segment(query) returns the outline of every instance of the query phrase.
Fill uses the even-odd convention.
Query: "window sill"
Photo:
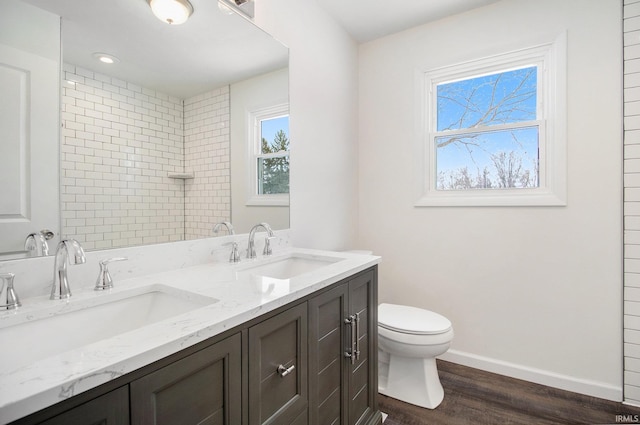
[[[251,197],[247,200],[245,206],[289,206],[289,194],[283,194],[281,195],[256,195]]]
[[[452,207],[499,206],[567,206],[566,197],[558,195],[549,191],[530,189],[518,189],[514,190],[496,189],[489,189],[477,192],[467,191],[436,191],[430,192],[419,198],[414,204],[415,207]]]

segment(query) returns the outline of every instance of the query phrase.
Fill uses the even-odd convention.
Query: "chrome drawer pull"
[[[295,369],[295,365],[292,365],[288,368],[287,368],[282,364],[278,366],[277,370],[278,374],[282,377],[284,377],[288,375]]]
[[[358,355],[357,350],[357,339],[356,331],[357,333],[356,324],[357,326],[356,319],[356,315],[351,315],[343,321],[350,326],[350,340],[351,338],[350,344],[349,351],[345,351],[344,356],[350,359],[351,364],[355,364]]]
[[[355,326],[355,350],[354,352],[355,356],[354,356],[357,361],[360,357],[360,314],[355,312],[354,316]]]

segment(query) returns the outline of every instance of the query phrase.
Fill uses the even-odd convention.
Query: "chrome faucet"
[[[230,253],[229,262],[235,263],[240,261],[240,255],[238,251],[238,245],[235,241],[233,242],[226,243],[222,246],[227,246],[231,245],[232,248]],[[235,233],[233,227],[231,223],[227,221],[221,222],[216,224],[213,229],[214,234],[217,234],[220,230],[222,226],[226,227],[229,235],[234,235]]]
[[[214,235],[215,234],[217,234],[222,226],[226,226],[229,235],[234,235],[235,233],[233,227],[231,223],[227,221],[223,222],[221,222],[216,224],[213,228]]]
[[[255,247],[254,240],[256,231],[260,226],[266,230],[268,236],[265,239],[265,244],[263,252],[263,255],[271,255],[272,251],[270,245],[270,240],[274,238],[273,232],[269,224],[263,222],[253,226],[249,233],[249,237],[247,251],[247,258],[251,259],[256,257]]]
[[[13,283],[15,275],[12,273],[2,273],[0,276],[0,309],[4,309],[9,310],[15,309],[21,306],[21,303],[14,288],[14,283]]]
[[[26,237],[24,247],[25,250],[30,252],[30,255],[37,256],[48,256],[49,254],[48,250],[49,250],[47,241],[44,235],[40,232],[31,233]]]
[[[85,263],[86,259],[84,251],[79,242],[73,239],[65,239],[59,243],[56,250],[54,266],[54,276],[50,299],[67,299],[71,296],[71,292],[68,281],[67,274],[67,263],[76,265]]]

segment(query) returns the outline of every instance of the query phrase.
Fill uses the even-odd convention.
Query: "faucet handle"
[[[241,261],[241,259],[238,248],[238,243],[236,242],[230,242],[222,244],[222,246],[230,246],[232,247],[229,259],[230,264],[231,263],[236,263]]]
[[[268,236],[266,237],[265,238],[265,243],[263,251],[263,255],[272,255],[272,250],[270,242],[272,240],[277,238],[274,236]]]
[[[4,273],[0,274],[0,303],[5,302],[4,304],[0,304],[0,309],[4,309],[9,310],[18,308],[22,305],[14,288],[14,280],[15,274],[11,273]],[[6,292],[6,296],[1,296],[1,295],[5,294]]]
[[[108,264],[113,262],[120,261],[124,261],[129,259],[126,257],[115,257],[99,261],[100,269],[99,273],[94,290],[96,291],[105,290],[113,288],[113,280],[108,269]]]

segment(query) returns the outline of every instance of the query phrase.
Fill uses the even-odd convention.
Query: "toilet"
[[[436,357],[447,351],[454,336],[451,322],[443,316],[431,311],[409,306],[382,303],[378,307],[379,359],[379,393],[412,404],[431,409],[435,408],[443,401],[444,393],[437,371]]]

